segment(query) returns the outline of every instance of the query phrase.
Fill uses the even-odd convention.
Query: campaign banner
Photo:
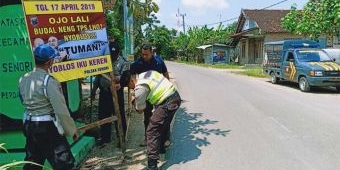
[[[112,66],[108,44],[106,25],[101,1],[94,0],[92,1],[31,1],[25,0],[23,4],[25,11],[25,15],[29,36],[30,43],[33,51],[38,46],[42,44],[47,44],[54,48],[56,55],[53,66],[50,69],[50,74],[61,82],[65,81],[104,73],[112,71]],[[105,59],[105,62],[99,62],[94,64],[90,61],[101,61]]]

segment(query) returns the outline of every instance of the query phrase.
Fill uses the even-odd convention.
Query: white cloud
[[[154,2],[158,5],[160,5],[162,1],[163,0],[151,0]]]
[[[229,3],[225,0],[181,0],[182,4],[187,7],[189,8],[193,8],[193,10],[202,10],[215,9],[220,10],[227,9],[229,7]]]

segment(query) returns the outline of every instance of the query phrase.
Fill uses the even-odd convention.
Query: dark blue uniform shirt
[[[147,71],[152,70],[156,71],[162,74],[166,73],[167,71],[166,65],[165,64],[163,60],[158,56],[153,56],[150,61],[147,62],[140,58],[133,62],[130,66],[130,70],[131,74],[139,74]]]

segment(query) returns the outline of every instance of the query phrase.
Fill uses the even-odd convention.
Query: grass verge
[[[243,71],[238,73],[240,74],[249,76],[254,77],[262,78],[266,78],[269,76],[265,74],[264,75],[262,68],[247,68]]]
[[[204,67],[209,68],[225,69],[240,69],[244,68],[244,66],[233,64],[213,64],[197,63],[193,62],[181,61],[177,61],[178,63],[182,63],[192,65]]]
[[[252,77],[262,78],[266,78],[269,77],[268,75],[264,74],[262,69],[261,67],[251,68],[245,68],[244,66],[232,64],[211,64],[199,63],[183,61],[177,61],[177,62],[185,64],[192,65],[209,68],[226,69],[242,69],[240,72],[240,70],[233,72],[232,70],[232,73],[244,75]]]

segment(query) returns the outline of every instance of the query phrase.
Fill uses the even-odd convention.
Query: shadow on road
[[[312,87],[311,92],[311,93],[318,94],[338,94],[338,93],[335,88],[336,87]],[[300,91],[298,83],[294,83],[287,81],[281,81],[277,84],[274,85],[277,85],[287,87],[289,87],[296,90]],[[270,83],[272,82],[268,81],[266,82]]]
[[[173,165],[185,163],[198,158],[201,154],[201,149],[198,147],[207,146],[211,144],[208,140],[207,136],[213,135],[225,137],[231,130],[211,129],[204,127],[207,125],[216,124],[218,121],[206,119],[202,121],[203,113],[187,113],[186,108],[180,108],[177,112],[174,122],[173,130],[172,135],[172,145],[168,148],[166,156],[166,162],[162,165],[161,169],[167,169]]]

